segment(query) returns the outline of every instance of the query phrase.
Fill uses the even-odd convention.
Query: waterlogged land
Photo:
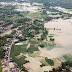
[[[59,57],[65,54],[72,54],[71,49],[72,51],[72,31],[71,33],[72,27],[72,19],[62,20],[64,19],[55,19],[57,20],[53,20],[47,23],[45,23],[45,27],[49,29],[49,36],[50,34],[54,34],[54,35],[56,46],[54,47],[50,50],[47,50],[50,52],[48,52],[51,56],[55,57]],[[54,29],[55,27],[55,31]]]

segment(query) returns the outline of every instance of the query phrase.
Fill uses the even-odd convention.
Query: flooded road
[[[64,19],[57,19],[59,20],[55,19],[57,20],[53,20],[47,23],[45,23],[45,27],[48,28],[49,28],[49,34],[54,34],[54,35],[56,46],[50,50],[48,50],[48,52],[51,56],[58,57],[59,57],[65,54],[72,54],[72,19],[62,20]],[[55,31],[54,29],[55,27]]]

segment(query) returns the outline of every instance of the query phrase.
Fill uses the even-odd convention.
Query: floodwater
[[[48,53],[52,56],[56,58],[57,57],[59,57],[66,54],[72,54],[72,19],[65,19],[67,20],[60,19],[56,19],[51,21],[47,23],[46,22],[44,26],[49,29],[49,34],[54,34],[55,42],[56,45],[52,48],[50,49],[51,48],[46,48],[48,49]],[[55,31],[54,29],[55,27]]]

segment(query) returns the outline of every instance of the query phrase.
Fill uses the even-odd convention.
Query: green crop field
[[[11,54],[11,58],[12,57],[19,55],[21,53],[25,53],[26,52],[27,44],[23,44],[25,45],[16,45],[12,46]]]

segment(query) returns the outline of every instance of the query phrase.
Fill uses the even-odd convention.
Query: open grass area
[[[28,14],[29,17],[33,18],[39,16],[42,12],[40,10],[39,12]]]
[[[15,56],[20,55],[20,53],[25,53],[27,49],[25,48],[27,48],[27,44],[23,44],[25,45],[13,45],[12,47],[11,54],[12,60],[18,64],[20,66],[28,62],[29,61],[27,61],[24,59],[27,57],[23,56],[17,59]]]
[[[38,57],[40,53],[38,52],[34,52],[36,53],[28,53],[30,57],[34,57],[32,58]]]
[[[72,9],[69,9],[67,10],[72,11]]]
[[[27,44],[23,44],[25,45],[13,45],[12,48],[11,53],[11,57],[13,57],[19,55],[21,53],[25,53],[26,52]]]
[[[14,57],[13,56],[13,61],[17,63],[19,67],[20,66],[21,66],[26,63],[30,61],[25,60],[26,57],[24,56],[18,59]]]
[[[14,16],[9,19],[17,19],[17,15],[14,15]]]
[[[45,47],[48,43],[46,42],[42,42],[42,43]]]
[[[62,62],[57,58],[53,59],[54,62],[54,66],[52,66],[52,68],[56,68],[60,67]]]
[[[35,40],[30,40],[28,41],[32,44],[39,44],[39,42]]]
[[[45,45],[43,46],[49,50],[53,49],[56,45],[54,41],[49,41],[48,43],[44,42],[41,44]]]
[[[46,60],[44,59],[40,61],[40,62],[46,66],[50,65],[46,62]]]

